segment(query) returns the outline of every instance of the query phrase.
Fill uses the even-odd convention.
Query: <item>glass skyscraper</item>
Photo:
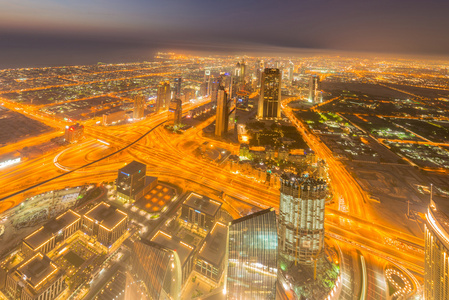
[[[281,77],[282,75],[279,69],[271,68],[266,68],[262,74],[261,79],[261,84],[260,95],[258,105],[258,110],[257,119],[280,119],[281,117],[280,105],[281,95]]]
[[[425,272],[424,276],[425,282],[425,286],[424,295],[426,300],[449,299],[449,276],[448,272],[449,266],[449,217],[439,210],[432,201],[428,210],[425,227]]]
[[[229,224],[228,237],[228,247],[227,252],[228,260],[226,289],[227,299],[275,299],[277,272],[277,258],[278,244],[276,220],[276,212],[271,208],[244,217],[233,221]]]

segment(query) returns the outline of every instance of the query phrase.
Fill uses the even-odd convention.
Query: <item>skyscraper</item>
[[[179,258],[177,252],[150,241],[142,239],[133,243],[133,249],[131,259],[132,273],[136,278],[144,283],[147,292],[151,299],[180,299],[181,286],[182,282],[180,259]]]
[[[319,90],[320,80],[319,76],[315,75],[312,75],[309,80],[309,99],[308,97],[309,102],[313,103],[317,103],[320,99],[318,99],[319,97]]]
[[[449,276],[448,272],[449,266],[449,217],[442,212],[438,210],[432,200],[428,209],[425,227],[425,266],[424,279],[425,283],[424,288],[424,297],[426,300],[449,299]]]
[[[246,65],[244,61],[240,62],[238,62],[235,67],[234,74],[234,75],[237,79],[239,83],[244,83],[245,78],[246,74]]]
[[[176,98],[170,102],[169,111],[169,124],[173,125],[174,126],[179,125],[181,124],[182,114],[182,102],[180,99]]]
[[[171,99],[171,93],[170,84],[169,80],[164,82],[160,82],[158,85],[157,89],[156,110],[158,112],[169,110],[168,109]]]
[[[144,117],[145,101],[145,97],[142,95],[136,95],[134,99],[133,118],[134,119],[141,119]]]
[[[229,111],[228,100],[228,96],[226,92],[222,86],[220,86],[218,91],[217,104],[216,112],[215,131],[215,136],[220,137],[228,131],[228,117]]]
[[[181,94],[182,78],[183,77],[179,77],[174,79],[175,83],[174,84],[174,88],[175,96],[178,96],[178,98]]]
[[[221,82],[221,78],[211,78],[211,81],[209,87],[209,93],[211,97],[211,102],[213,103],[217,103],[218,91]]]
[[[227,299],[274,299],[277,274],[277,255],[278,247],[276,221],[276,212],[271,208],[244,217],[230,222],[228,232],[228,242],[227,257],[228,259],[226,289]]]
[[[302,264],[313,264],[321,253],[324,247],[324,219],[325,201],[327,194],[327,186],[324,180],[319,179],[315,179],[303,176],[299,177],[292,174],[283,174],[281,180],[279,218],[279,253],[281,258],[288,262],[292,262]]]
[[[281,73],[279,69],[270,68],[266,68],[262,74],[260,95],[258,105],[258,119],[280,119],[281,115],[280,107],[281,93]]]
[[[288,81],[288,85],[291,85],[293,81],[294,65],[291,61],[288,66],[288,71],[287,75]]]

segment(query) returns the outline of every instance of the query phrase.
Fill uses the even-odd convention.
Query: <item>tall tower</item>
[[[209,94],[211,95],[211,101],[212,103],[216,103],[217,102],[218,92],[219,87],[221,82],[221,78],[212,78],[210,82]]]
[[[179,77],[174,79],[175,83],[174,84],[174,90],[175,96],[179,97],[181,94],[182,78],[183,77]]]
[[[280,105],[281,95],[281,73],[279,69],[271,68],[266,68],[262,74],[261,81],[261,88],[259,100],[258,105],[258,119],[280,119],[281,117]]]
[[[438,209],[432,201],[428,209],[425,227],[425,248],[424,297],[426,300],[449,299],[449,276],[448,272],[449,266],[449,217]]]
[[[141,281],[145,286],[145,290],[150,299],[180,299],[182,279],[182,269],[179,256],[177,252],[150,241],[142,239],[133,243],[133,249],[131,257],[132,274],[136,279]]]
[[[134,99],[133,118],[134,119],[141,119],[144,117],[145,101],[145,97],[142,95],[136,95]]]
[[[226,289],[227,299],[274,299],[277,271],[277,238],[276,215],[275,211],[271,208],[235,220],[229,223],[227,258],[228,263],[227,270],[227,280],[225,284]]]
[[[173,125],[174,126],[181,124],[182,114],[182,102],[179,98],[175,98],[170,102],[169,111],[169,124]]]
[[[317,103],[319,99],[318,98],[319,88],[320,84],[320,80],[319,76],[315,75],[312,75],[309,80],[309,99],[308,97],[309,102],[313,103]]]
[[[288,79],[288,85],[292,85],[293,79],[294,68],[294,64],[291,62],[290,62],[288,67],[288,71],[287,75]]]
[[[224,87],[220,86],[218,91],[217,104],[216,112],[215,131],[215,136],[220,137],[225,133],[228,131],[228,116],[229,112],[228,101],[228,96],[225,90],[224,91]]]
[[[170,82],[168,81],[164,81],[166,82],[161,82],[158,84],[157,91],[156,107],[156,111],[159,112],[168,110],[169,105],[171,100],[171,95]]]
[[[279,218],[279,253],[281,258],[285,261],[308,265],[313,264],[321,253],[324,247],[324,221],[325,199],[327,195],[327,186],[324,180],[305,177],[300,177],[290,174],[283,174],[281,180]]]

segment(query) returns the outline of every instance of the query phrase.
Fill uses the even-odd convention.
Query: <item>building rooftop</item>
[[[161,184],[157,184],[154,188],[149,191],[134,203],[134,205],[150,213],[158,212],[171,201],[176,194],[176,190],[172,187]],[[149,177],[152,178],[158,179],[155,177]],[[146,183],[147,186],[150,183]]]
[[[143,169],[146,169],[146,165],[142,163],[136,161],[132,161],[132,162],[123,167],[124,168],[119,169],[119,172],[123,172],[127,174],[133,174],[138,172]]]
[[[108,229],[112,229],[123,221],[127,218],[127,214],[118,209],[115,208],[104,202],[101,202],[85,214],[84,216],[92,220],[96,221]]]
[[[248,215],[240,218],[238,219],[233,220],[228,224],[231,225],[232,225],[243,222],[250,219],[263,215],[272,211],[274,211],[274,208],[268,208]]]
[[[164,247],[176,251],[180,259],[181,265],[183,266],[189,257],[194,251],[194,247],[186,243],[182,242],[180,238],[175,236],[172,236],[160,230],[152,237],[151,241]]]
[[[20,276],[23,279],[36,291],[45,286],[44,282],[53,282],[52,274],[56,277],[56,275],[60,274],[58,267],[46,256],[45,256],[40,253],[38,253],[32,257],[28,260],[18,266],[17,271]]]
[[[222,203],[219,202],[211,199],[205,196],[197,194],[192,192],[187,198],[184,202],[183,204],[188,206],[194,209],[202,212],[206,214],[211,216],[215,216],[222,204]]]
[[[213,228],[210,233],[208,233],[198,254],[198,258],[203,260],[217,267],[219,266],[224,258],[226,250],[227,236],[227,226],[220,222],[216,222]]]
[[[37,230],[31,234],[26,237],[23,241],[27,244],[33,249],[37,249],[62,230],[77,221],[80,220],[81,216],[73,211],[69,210],[62,214],[52,221],[47,223]]]

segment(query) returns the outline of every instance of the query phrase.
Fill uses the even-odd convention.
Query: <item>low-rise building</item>
[[[99,242],[106,247],[110,247],[126,231],[128,223],[128,218],[127,214],[119,210],[104,202],[101,202],[85,214],[82,219],[82,230],[90,236],[95,236],[98,242]]]
[[[211,199],[205,196],[197,194],[192,192],[182,204],[180,220],[183,222],[189,223],[191,227],[207,231],[211,229],[220,216],[220,210],[222,203]]]
[[[225,260],[227,237],[227,226],[220,222],[216,222],[212,230],[208,234],[204,240],[200,249],[198,253],[195,266],[195,270],[216,282],[219,283],[225,266]]]
[[[22,249],[21,249],[25,256],[30,256],[38,252],[45,254],[54,249],[58,243],[65,241],[68,238],[80,228],[81,216],[75,212],[69,209],[69,210],[59,216],[54,220],[47,223],[37,230],[23,239],[22,244]]]
[[[51,300],[56,298],[64,289],[64,280],[65,274],[64,270],[59,268],[46,256],[41,253],[37,253],[29,259],[24,261],[15,267],[7,274],[6,287],[6,291],[13,299],[28,300]]]

